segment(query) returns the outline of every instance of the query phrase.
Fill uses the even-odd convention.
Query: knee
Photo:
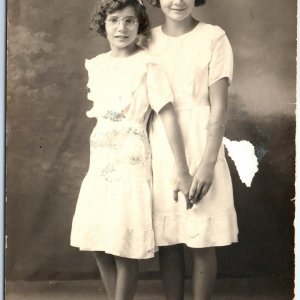
[[[190,248],[193,256],[195,258],[204,258],[215,257],[215,248],[213,247],[209,247],[205,248]]]
[[[138,268],[138,261],[137,259],[133,259],[121,257],[117,257],[117,256],[115,257],[117,268],[120,270],[137,270]]]

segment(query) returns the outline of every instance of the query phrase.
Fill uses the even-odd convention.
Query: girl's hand
[[[191,187],[189,194],[189,201],[193,204],[195,204],[201,200],[207,193],[212,185],[214,173],[214,168],[215,164],[207,164],[201,163],[198,167],[194,175]]]
[[[176,181],[175,187],[173,193],[173,197],[176,202],[178,202],[178,193],[181,192],[182,192],[185,198],[186,202],[186,208],[188,209],[192,208],[193,204],[191,202],[189,198],[189,192],[192,184],[193,178],[189,173],[184,173],[186,174],[179,175],[177,176]]]

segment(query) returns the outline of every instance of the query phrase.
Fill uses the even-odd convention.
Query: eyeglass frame
[[[107,24],[112,27],[115,28],[117,28],[120,24],[121,21],[126,28],[129,29],[133,29],[135,25],[136,26],[139,25],[139,22],[137,18],[133,16],[123,17],[125,18],[119,18],[115,16],[113,18],[112,16],[110,20],[109,17],[105,20],[105,24]],[[135,22],[131,25],[132,24],[127,24],[126,26],[126,20],[129,20],[127,19],[131,19]],[[117,20],[117,22],[115,24],[111,22],[112,20],[113,19]],[[133,26],[132,27],[132,28],[129,27]]]

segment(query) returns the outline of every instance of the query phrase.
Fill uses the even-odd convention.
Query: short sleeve
[[[85,62],[85,67],[88,73],[87,92],[88,90],[87,97],[89,100],[94,102],[93,106],[90,110],[86,112],[87,117],[92,118],[97,117],[96,103],[95,102],[96,98],[96,94],[93,87],[95,87],[95,64],[94,60],[96,58],[91,59],[86,59]]]
[[[85,67],[87,71],[88,75],[87,89],[88,91],[87,98],[92,101],[94,101],[91,90],[93,85],[93,74],[94,70],[93,59],[86,59],[85,62]]]
[[[162,69],[156,64],[149,63],[148,66],[146,83],[147,87],[147,93],[148,101],[153,110],[158,113],[165,105],[173,101],[173,94],[167,77]]]
[[[214,26],[212,37],[212,46],[211,44],[212,50],[211,59],[209,65],[209,86],[217,81],[222,78],[228,78],[228,84],[230,84],[232,80],[233,72],[233,55],[231,46],[229,41],[224,31],[218,26]]]

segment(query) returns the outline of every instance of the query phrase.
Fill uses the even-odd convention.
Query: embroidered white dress
[[[86,67],[89,76],[88,85],[89,91],[88,98],[94,102],[93,108],[86,114],[90,117],[97,117],[97,123],[90,136],[90,163],[88,172],[82,184],[72,224],[71,245],[83,250],[100,251],[123,257],[141,259],[153,257],[155,248],[152,220],[151,171],[151,153],[146,128],[151,108],[157,112],[165,105],[172,100],[172,94],[166,78],[156,65],[149,62],[149,55],[145,50],[134,55],[123,58],[112,58],[110,52],[100,55],[90,60],[86,60]]]
[[[200,162],[205,149],[207,133],[207,125],[210,113],[208,87],[221,78],[226,77],[231,81],[232,77],[233,62],[232,49],[224,31],[218,27],[203,23],[199,23],[192,31],[178,37],[171,37],[164,34],[160,26],[153,29],[150,47],[150,52],[160,64],[166,73],[170,83],[174,97],[174,105],[182,131],[190,171],[193,175]],[[186,210],[185,201],[182,196],[178,203],[174,202],[170,193],[173,188],[174,160],[159,118],[156,114],[150,127],[150,140],[152,152],[154,207],[154,222],[155,240],[158,246],[169,245],[183,243],[196,248],[227,245],[237,241],[238,230],[236,213],[234,207],[231,178],[225,157],[223,144],[221,147],[215,169],[213,183],[207,195],[196,205],[190,210]]]

